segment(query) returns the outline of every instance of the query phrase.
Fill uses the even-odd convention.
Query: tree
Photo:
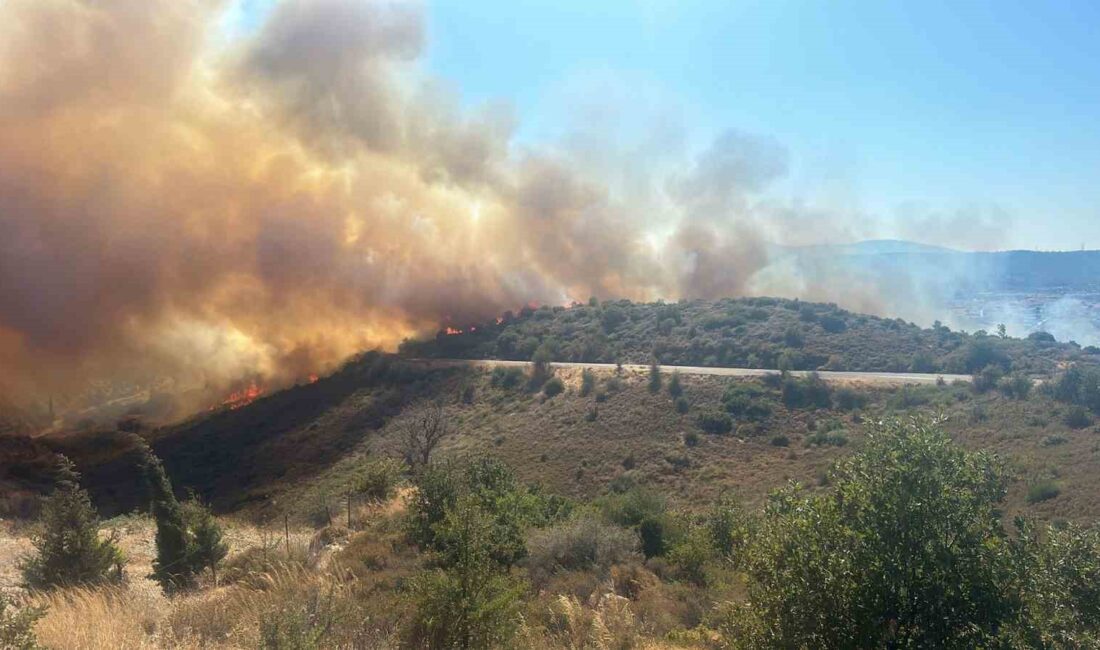
[[[229,548],[224,539],[222,528],[216,521],[207,506],[199,500],[196,496],[192,495],[191,499],[184,505],[184,517],[191,534],[190,565],[196,574],[208,568],[212,571],[215,583],[217,582],[217,565],[227,556]]]
[[[437,526],[437,533],[454,541],[442,568],[428,570],[414,580],[412,590],[416,609],[409,631],[410,647],[469,649],[482,649],[505,646],[514,635],[520,620],[520,604],[525,585],[512,577],[494,560],[492,550],[498,545],[494,539],[500,532],[493,516],[486,512],[471,494],[460,499],[455,506]]]
[[[649,370],[649,382],[648,387],[650,392],[655,394],[660,391],[662,384],[662,379],[660,367],[656,361],[651,363]]]
[[[422,406],[412,411],[402,426],[405,458],[408,465],[413,469],[426,467],[430,462],[432,452],[449,433],[448,416],[441,402]]]
[[[668,389],[669,394],[674,400],[682,396],[683,392],[683,389],[680,378],[679,373],[673,372],[669,380],[667,389]]]
[[[155,538],[157,555],[153,563],[153,577],[167,591],[193,586],[194,578],[190,557],[191,542],[182,507],[175,496],[171,484],[161,461],[143,441],[141,446],[144,474],[151,501],[151,509],[156,526]]]
[[[26,585],[31,588],[46,589],[63,586],[96,584],[120,579],[123,554],[117,546],[115,537],[101,538],[99,534],[99,520],[87,492],[80,487],[78,474],[73,463],[66,457],[60,455],[57,488],[44,500],[40,529],[34,536],[32,541],[36,554],[21,559],[20,566]]]
[[[581,385],[579,393],[581,397],[586,397],[591,394],[595,388],[596,380],[594,372],[590,369],[586,368],[581,372]]]
[[[740,565],[749,577],[749,600],[729,616],[725,630],[729,638],[744,647],[896,648],[989,646],[1005,624],[1015,619],[1017,600],[1007,587],[1012,582],[1013,564],[997,507],[1006,491],[1006,477],[998,461],[986,454],[963,451],[932,421],[884,424],[869,433],[865,449],[839,464],[832,478],[833,489],[830,494],[809,495],[794,485],[774,495],[754,529]]]
[[[539,390],[550,378],[553,374],[553,368],[551,364],[553,356],[551,345],[544,343],[536,349],[532,357],[532,370],[529,385],[530,390],[535,391]]]

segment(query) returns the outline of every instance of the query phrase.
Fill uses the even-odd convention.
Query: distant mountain
[[[1058,291],[1066,293],[1100,291],[1100,250],[1053,252],[1021,250],[990,252],[969,252],[900,240],[875,240],[849,244],[813,246],[781,249],[784,253],[795,257],[804,268],[818,271],[822,268],[835,265],[842,270],[858,272],[885,282],[902,281],[927,286],[943,285],[944,289],[959,293],[987,291]]]

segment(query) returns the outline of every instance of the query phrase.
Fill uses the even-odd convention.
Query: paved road
[[[969,382],[972,378],[966,375],[909,373],[835,371],[816,371],[823,380],[835,383],[862,383],[882,385],[935,384],[940,378],[949,383],[958,380]],[[778,371],[766,369],[661,365],[662,371],[667,373],[674,372],[689,375],[704,375],[746,377],[757,377],[775,373]],[[418,359],[416,361],[438,367],[442,366],[509,367],[529,367],[531,362],[506,360]],[[567,368],[605,370],[615,370],[617,364],[572,362],[553,362],[553,366]],[[624,371],[648,372],[648,366],[637,364],[622,364]],[[807,376],[812,371],[791,371],[792,376]]]

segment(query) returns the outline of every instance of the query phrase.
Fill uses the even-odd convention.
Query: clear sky
[[[651,129],[667,129],[681,135],[685,152],[695,151],[726,128],[773,138],[789,149],[792,175],[776,192],[854,215],[873,223],[859,233],[920,238],[922,226],[934,222],[954,227],[982,221],[977,240],[957,242],[970,247],[1100,248],[1100,2],[921,1],[557,0],[510,2],[487,0],[431,0],[424,5],[428,28],[426,68],[452,85],[469,107],[499,101],[514,107],[518,144],[556,142],[586,120],[603,118],[617,125],[619,138],[643,140]],[[1002,231],[985,242],[982,232]]]

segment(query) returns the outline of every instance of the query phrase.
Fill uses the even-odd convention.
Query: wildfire
[[[265,394],[266,389],[252,381],[248,386],[240,390],[230,393],[220,404],[221,407],[226,407],[232,410],[248,405]]]
[[[308,383],[312,384],[317,382],[319,378],[320,377],[316,374],[311,373],[308,377]]]
[[[444,333],[449,336],[462,334],[463,330],[451,327],[445,327]]]

